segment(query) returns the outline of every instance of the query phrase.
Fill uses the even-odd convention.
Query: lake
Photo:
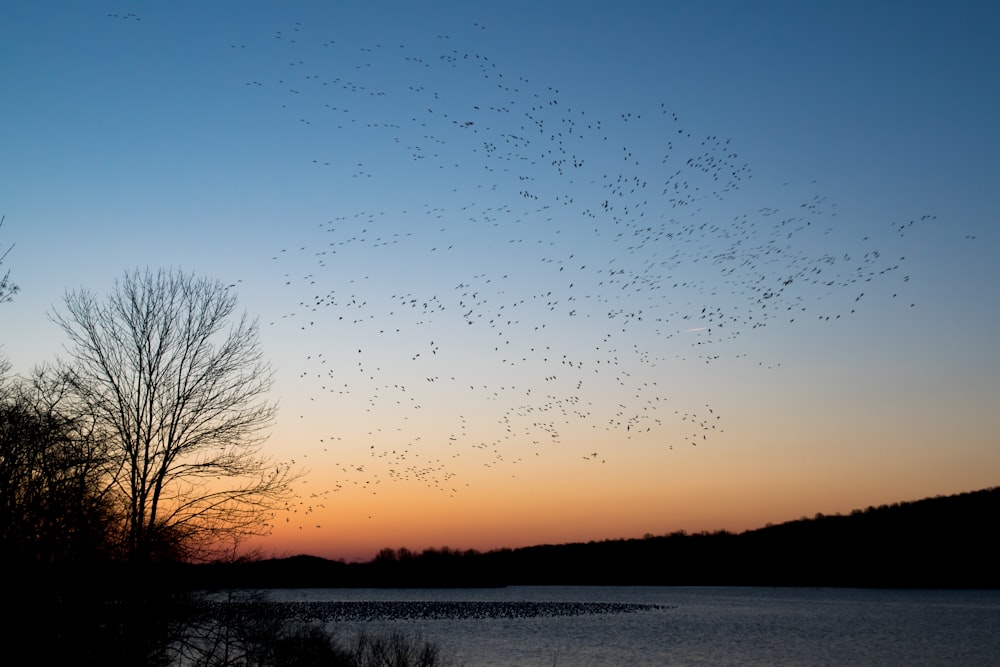
[[[696,665],[906,665],[1000,665],[1000,591],[902,590],[709,587],[559,587],[478,589],[296,589],[267,591],[269,599],[323,614],[326,623],[345,639],[360,630],[375,632],[399,631],[432,640],[457,662],[471,667],[579,665],[681,666]]]

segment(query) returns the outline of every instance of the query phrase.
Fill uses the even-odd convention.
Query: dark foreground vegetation
[[[235,595],[220,602],[209,594],[158,586],[155,572],[132,582],[140,591],[109,593],[96,585],[60,582],[52,585],[35,578],[25,579],[33,588],[4,596],[8,608],[14,612],[3,625],[0,637],[9,656],[22,656],[32,664],[59,665],[198,667],[447,667],[453,663],[429,640],[400,633],[339,635],[334,624],[302,619],[285,605],[251,599],[252,593]]]
[[[204,593],[194,590],[183,563],[214,560],[234,552],[242,539],[265,532],[271,515],[286,504],[296,473],[263,455],[261,445],[275,412],[267,397],[273,376],[259,349],[257,323],[237,313],[235,295],[224,284],[177,271],[135,271],[126,274],[104,301],[85,289],[67,294],[64,310],[53,315],[68,337],[67,358],[20,376],[11,375],[11,364],[0,356],[0,568],[6,612],[0,635],[5,654],[24,663],[50,665],[154,665],[275,667],[289,665],[406,666],[444,664],[434,646],[415,638],[358,636],[345,642],[329,634],[326,625],[304,623],[272,605],[205,604]],[[8,273],[0,273],[0,306],[18,292]],[[0,266],[8,252],[0,247]]]
[[[1000,582],[995,527],[1000,517],[1000,487],[979,491],[855,510],[848,515],[818,515],[737,534],[724,531],[690,534],[679,532],[661,536],[497,550],[484,553],[443,548],[414,553],[404,549],[385,549],[369,562],[351,564],[307,556],[251,562],[197,566],[188,576],[204,585],[268,587],[357,587],[557,585],[712,585],[953,588],[999,588]]]

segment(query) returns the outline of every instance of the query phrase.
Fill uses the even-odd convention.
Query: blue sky
[[[320,493],[325,507],[291,513],[273,541],[334,555],[371,553],[388,544],[473,546],[586,539],[685,529],[743,528],[811,513],[992,486],[998,468],[996,399],[1000,392],[995,268],[1000,98],[996,77],[998,13],[993,3],[495,3],[12,3],[0,8],[0,90],[5,101],[0,136],[0,243],[15,245],[5,264],[23,290],[1,309],[4,351],[19,372],[60,355],[62,339],[48,317],[68,288],[102,292],[131,267],[180,267],[236,284],[243,306],[260,320],[265,351],[276,367],[281,412],[269,445],[274,455],[310,469],[303,497]]]

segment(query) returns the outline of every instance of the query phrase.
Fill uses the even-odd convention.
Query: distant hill
[[[307,556],[239,563],[191,566],[188,576],[193,586],[206,587],[429,587],[531,585],[721,585],[960,588],[1000,588],[1000,549],[996,546],[1000,512],[1000,486],[979,491],[855,510],[848,515],[821,515],[735,534],[725,531],[689,534],[681,532],[658,536],[496,550],[487,552],[434,549],[417,554],[404,549],[386,549],[368,563],[346,563]]]

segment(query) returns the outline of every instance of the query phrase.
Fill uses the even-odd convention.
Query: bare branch
[[[0,304],[7,302],[12,300],[14,295],[20,290],[19,286],[13,283],[10,277],[10,272],[9,270],[0,276]],[[12,244],[5,249],[0,246],[0,266],[2,266],[6,258],[15,245]],[[5,220],[5,216],[0,216],[0,227],[2,227]]]

